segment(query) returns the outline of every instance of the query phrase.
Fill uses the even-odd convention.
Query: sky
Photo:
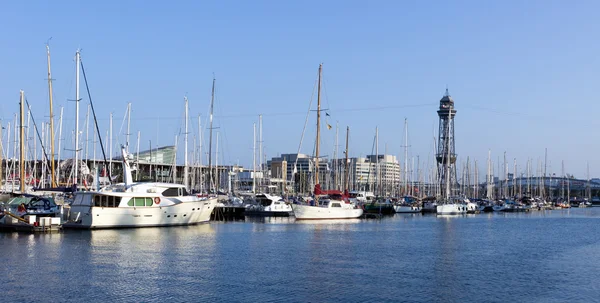
[[[339,125],[338,154],[341,158],[347,125],[350,129],[349,155],[353,157],[374,154],[374,136],[378,128],[380,152],[396,155],[404,162],[404,118],[408,123],[409,159],[419,157],[422,167],[432,166],[434,140],[438,127],[437,106],[447,87],[456,104],[456,149],[460,162],[478,160],[480,176],[485,175],[489,150],[496,167],[506,154],[511,172],[515,158],[521,173],[531,159],[534,175],[547,150],[547,172],[560,174],[563,160],[566,172],[585,179],[588,162],[592,176],[600,176],[598,129],[597,73],[600,69],[598,1],[229,1],[3,1],[0,6],[0,121],[5,127],[18,111],[19,90],[23,89],[37,122],[48,121],[49,111],[45,43],[50,43],[56,124],[63,106],[63,127],[62,158],[72,156],[75,115],[75,52],[79,48],[103,138],[109,129],[109,114],[113,114],[113,152],[125,141],[124,119],[127,103],[132,102],[130,145],[134,151],[139,130],[141,147],[173,145],[178,135],[178,149],[183,151],[184,117],[184,95],[190,101],[190,151],[198,137],[198,115],[201,119],[204,153],[208,144],[207,120],[210,106],[212,78],[216,79],[214,134],[219,133],[219,163],[252,166],[253,148],[253,126],[263,114],[263,145],[266,158],[297,152],[309,106],[316,110],[316,87],[318,64],[323,63],[322,106],[330,116],[323,116],[321,153],[335,158],[335,128]],[[311,111],[300,152],[312,154],[314,149],[316,114]],[[80,125],[84,125],[89,98],[81,77]],[[83,149],[86,134],[84,128],[81,136]]]

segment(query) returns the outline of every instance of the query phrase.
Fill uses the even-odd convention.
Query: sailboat
[[[314,200],[307,204],[292,204],[292,209],[297,220],[339,219],[354,219],[360,217],[363,213],[363,209],[359,208],[348,200],[347,187],[343,195],[340,191],[322,191],[319,182],[319,151],[320,139],[321,89],[322,63],[319,68],[318,92],[317,97],[318,102],[317,109],[317,126],[316,137],[315,160],[315,167],[316,171],[315,176]],[[346,149],[346,154],[349,152]]]

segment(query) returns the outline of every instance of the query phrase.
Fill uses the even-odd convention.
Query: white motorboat
[[[68,221],[62,227],[69,228],[83,228],[87,229],[106,228],[140,227],[188,225],[208,222],[217,202],[217,197],[200,197],[188,194],[184,185],[168,183],[140,182],[132,183],[131,169],[129,163],[130,158],[122,147],[123,163],[123,183],[108,186],[98,191],[82,192],[76,192],[71,206]]]
[[[419,213],[422,211],[421,207],[418,206],[413,204],[401,204],[399,205],[394,205],[394,209],[396,213]]]
[[[350,201],[356,204],[361,204],[359,203],[365,204],[373,202],[375,200],[375,196],[372,192],[360,191],[350,191],[349,193],[349,197]]]
[[[515,202],[516,201],[509,200],[507,199],[502,205],[499,209],[499,211],[506,212],[524,212],[529,211],[529,209],[522,205]]]
[[[394,204],[394,209],[396,213],[419,213],[423,210],[422,209],[418,204],[418,203],[417,199],[411,196],[406,196],[401,199],[402,200],[395,205]]]
[[[465,204],[466,202],[467,212],[469,214],[475,214],[480,212],[480,210],[477,204],[472,202],[468,199],[464,199]]]
[[[450,197],[450,199],[442,203],[437,205],[436,210],[437,215],[458,215],[467,213],[467,205],[463,199],[459,197]]]
[[[256,204],[247,207],[245,211],[245,215],[250,216],[269,216],[284,217],[288,216],[293,215],[293,211],[291,205],[283,201],[281,197],[264,193],[262,194],[257,194],[255,198]]]

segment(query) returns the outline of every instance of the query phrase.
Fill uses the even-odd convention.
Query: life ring
[[[161,200],[160,201],[160,197],[155,197],[154,199],[154,203],[157,204],[159,204]]]

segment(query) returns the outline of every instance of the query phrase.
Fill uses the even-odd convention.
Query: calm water
[[[189,227],[86,231],[67,231],[57,234],[0,234],[0,282],[4,301],[33,302],[75,301],[94,302],[216,302],[466,302],[590,302],[600,300],[600,207],[515,214],[485,214],[457,217],[398,215],[380,220],[360,220],[342,223],[296,223],[293,218],[278,218],[232,223],[218,223]]]

